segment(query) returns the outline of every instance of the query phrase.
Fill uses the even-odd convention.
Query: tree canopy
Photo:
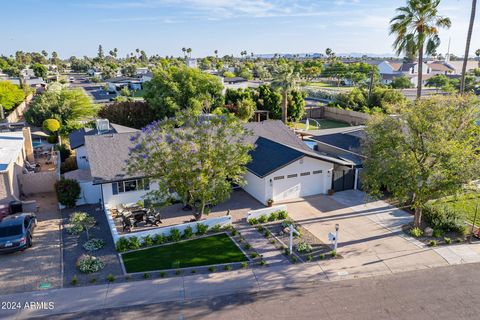
[[[128,173],[133,176],[146,176],[159,182],[160,191],[150,191],[149,196],[158,199],[164,199],[171,191],[175,191],[180,197],[184,203],[190,205],[194,210],[195,217],[199,220],[203,214],[208,213],[208,206],[220,203],[228,199],[232,191],[232,182],[243,186],[245,182],[243,177],[246,171],[245,165],[250,161],[249,151],[253,147],[245,141],[247,133],[235,118],[226,116],[205,118],[183,113],[179,116],[150,124],[140,133],[132,138],[135,145],[131,150],[131,154],[128,163]]]
[[[13,84],[9,81],[0,81],[0,105],[6,110],[10,110],[18,105],[25,99],[25,95],[24,91],[19,88],[18,86]]]
[[[95,116],[97,112],[97,106],[93,104],[89,96],[87,96],[83,90],[79,88],[73,89],[66,88],[56,89],[52,88],[35,97],[25,115],[26,122],[36,126],[41,127],[44,121],[48,119],[57,119],[62,126],[76,121]]]
[[[415,211],[415,226],[419,225],[421,221],[422,206],[428,201],[459,192],[465,184],[479,177],[478,170],[480,163],[480,127],[475,123],[479,116],[479,101],[476,97],[467,95],[441,97],[437,96],[427,99],[418,100],[411,106],[400,109],[397,117],[376,114],[368,124],[366,130],[367,136],[363,149],[366,158],[364,162],[363,187],[370,195],[379,196],[386,190],[396,199],[403,203],[411,203]]]
[[[103,105],[100,109],[98,113],[99,117],[108,119],[110,122],[129,127],[140,129],[157,119],[153,111],[145,102],[141,101],[125,101],[123,102],[117,102],[110,104]]]
[[[188,110],[195,114],[199,114],[203,111],[209,111],[223,105],[222,85],[220,81],[217,77],[202,72],[198,69],[184,66],[173,66],[166,68],[157,68],[151,81],[145,83],[144,98],[149,105],[154,111],[158,119],[174,116],[178,112],[184,110]]]

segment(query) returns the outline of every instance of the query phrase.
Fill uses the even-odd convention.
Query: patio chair
[[[134,226],[130,218],[123,216],[122,217],[122,221],[123,231],[131,232],[131,231]]]
[[[161,215],[160,212],[149,212],[152,214],[147,214],[146,219],[146,225],[158,226],[159,222],[160,224],[162,223],[161,219]]]

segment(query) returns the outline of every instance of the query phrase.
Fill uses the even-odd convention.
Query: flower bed
[[[105,242],[103,239],[93,238],[83,244],[83,248],[87,251],[96,251],[104,247],[105,246]]]
[[[78,258],[77,262],[77,266],[80,271],[84,273],[92,273],[97,272],[101,270],[105,267],[105,263],[100,259],[94,256],[88,255],[83,255]]]

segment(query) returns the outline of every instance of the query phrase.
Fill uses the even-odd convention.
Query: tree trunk
[[[285,90],[282,94],[282,121],[285,123],[287,123],[287,118],[288,100],[288,92],[286,91]]]
[[[476,9],[476,4],[477,0],[472,0],[471,14],[470,19],[469,29],[468,30],[466,43],[464,59],[462,69],[460,93],[464,93],[465,89],[465,81],[466,71],[471,40],[473,29],[475,17]]]
[[[422,209],[421,207],[417,207],[415,208],[414,225],[416,227],[420,227],[420,225],[422,217]]]
[[[417,92],[417,99],[419,99],[421,98],[422,88],[423,68],[423,62],[424,46],[421,42],[419,50],[418,65]]]

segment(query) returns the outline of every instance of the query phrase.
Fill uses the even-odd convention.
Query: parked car
[[[32,246],[33,242],[32,238],[34,229],[36,227],[37,221],[36,217],[34,213],[21,213],[19,214],[10,215],[0,220],[0,253],[4,253],[13,252],[26,249]]]

